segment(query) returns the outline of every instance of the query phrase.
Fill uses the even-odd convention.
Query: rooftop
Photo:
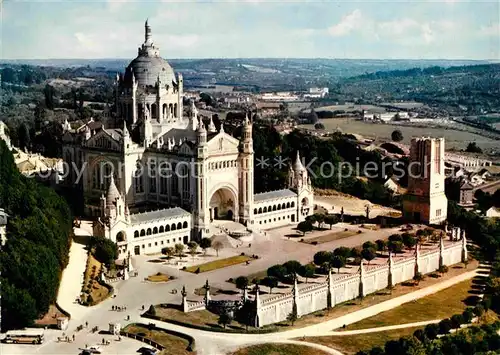
[[[254,202],[260,202],[274,199],[292,197],[296,197],[297,195],[296,193],[288,189],[284,189],[280,190],[272,191],[256,194],[254,196]]]
[[[190,216],[190,213],[179,207],[172,208],[158,210],[139,213],[130,215],[130,220],[132,224],[142,223],[151,221],[168,219],[177,217],[186,216]]]

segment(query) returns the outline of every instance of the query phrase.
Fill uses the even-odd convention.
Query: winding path
[[[196,345],[199,354],[208,355],[216,355],[223,354],[241,347],[263,343],[281,342],[306,336],[329,336],[334,335],[341,336],[381,331],[428,324],[436,321],[421,322],[385,327],[358,330],[349,332],[332,331],[343,326],[355,323],[363,319],[368,318],[406,303],[429,295],[438,292],[455,284],[465,281],[478,275],[477,269],[454,277],[442,282],[383,302],[331,320],[317,324],[301,328],[281,332],[262,334],[239,334],[221,333],[189,328],[159,321],[151,321],[159,327],[172,330],[192,336],[196,341]],[[140,322],[144,323],[146,319],[136,316],[131,318],[131,322]],[[302,345],[308,345],[304,341]]]

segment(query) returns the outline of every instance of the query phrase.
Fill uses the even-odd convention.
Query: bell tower
[[[239,181],[239,199],[240,203],[239,210],[239,222],[247,226],[253,217],[254,180],[254,168],[253,164],[254,160],[254,156],[252,132],[252,123],[250,122],[248,113],[247,112],[243,127],[239,158],[239,172],[240,176]]]
[[[424,223],[437,225],[443,223],[447,218],[447,199],[445,193],[445,167],[444,163],[445,147],[445,143],[444,138],[434,138],[424,137],[422,138],[413,138],[411,142],[410,158],[410,162],[408,170],[408,191],[403,200],[403,215],[405,219],[417,223]]]

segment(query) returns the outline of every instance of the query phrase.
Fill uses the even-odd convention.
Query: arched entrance
[[[229,220],[233,220],[236,210],[236,197],[230,189],[226,188],[220,188],[214,192],[210,200],[209,206],[210,220],[220,219]]]
[[[120,242],[125,242],[126,240],[126,233],[123,231],[119,231],[121,232],[117,233],[116,237],[116,241],[117,243]]]

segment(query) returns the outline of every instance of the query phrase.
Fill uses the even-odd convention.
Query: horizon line
[[[495,59],[491,58],[474,59],[464,58],[372,58],[366,57],[362,58],[346,57],[181,57],[175,58],[173,57],[168,59],[162,58],[168,61],[169,60],[224,60],[267,59],[296,60],[375,60],[385,60],[392,61],[397,60],[420,61],[479,61],[500,62],[500,58]],[[110,57],[86,58],[62,58],[0,58],[0,62],[5,61],[31,61],[54,60],[134,60],[129,57],[126,58],[122,57],[118,57],[114,58]]]

